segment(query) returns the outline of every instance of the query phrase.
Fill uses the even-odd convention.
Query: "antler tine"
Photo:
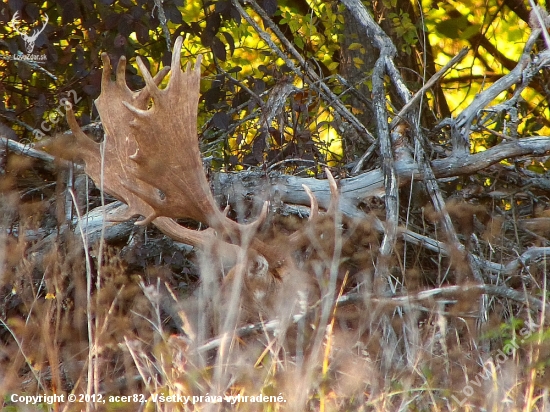
[[[195,65],[195,69],[193,70],[200,72],[201,65],[202,61],[202,56],[200,53],[197,57],[197,58]],[[189,70],[189,67],[188,68],[187,70]],[[188,65],[189,66],[189,62]]]
[[[329,168],[326,166],[325,171],[326,175],[329,182],[329,186],[331,194],[330,202],[327,211],[332,214],[338,212],[339,202],[339,193],[338,189],[337,184]]]
[[[116,70],[116,82],[119,87],[123,87],[129,90],[130,90],[127,85],[125,76],[126,70],[127,61],[125,56],[121,56],[119,59],[118,64]]]
[[[298,249],[304,246],[308,242],[309,236],[307,232],[307,226],[291,234],[289,238],[289,244],[294,248]],[[308,221],[311,224],[318,219],[319,215],[318,201],[312,192],[309,187],[304,184],[302,186],[306,192],[310,200],[310,213]]]
[[[306,192],[310,200],[310,215],[308,220],[310,220],[310,221],[314,219],[318,216],[318,203],[316,197],[315,197],[310,189],[307,185],[303,184],[302,186]]]
[[[331,194],[330,202],[327,210],[327,214],[332,215],[338,210],[338,206],[339,194],[336,181],[328,168],[325,168]],[[302,185],[307,194],[310,199],[310,215],[308,221],[310,225],[319,218],[318,207],[318,201],[310,189],[306,185]],[[307,243],[309,235],[307,234],[305,230],[298,230],[289,237],[289,242],[293,247],[298,248]]]
[[[82,142],[91,142],[91,140],[82,130],[78,124],[72,109],[72,105],[68,101],[65,105],[67,122],[71,131],[76,138],[82,140]]]
[[[165,66],[153,77],[153,81],[156,86],[158,86],[166,76],[171,70],[171,66]]]
[[[150,73],[145,66],[140,56],[137,56],[136,60],[139,68],[143,76],[146,86],[146,88],[150,95],[154,100],[158,99],[160,94],[160,90],[155,83]]]
[[[137,107],[136,107],[129,102],[125,101],[123,101],[122,104],[130,111],[137,115],[141,115],[143,116],[147,114],[149,110],[145,109],[141,109]],[[132,123],[129,125],[136,126],[137,126],[137,123]]]
[[[247,224],[243,225],[239,225],[240,234],[242,239],[246,239],[247,241],[252,238],[257,231],[258,231],[265,221],[267,217],[268,209],[268,203],[267,201],[263,204],[261,212],[254,222]]]
[[[172,55],[171,64],[172,67],[180,67],[181,61],[181,51],[183,42],[183,38],[182,36],[178,36],[175,42]]]
[[[108,84],[106,83],[111,81],[111,76],[112,70],[109,56],[106,52],[102,52],[104,53],[101,53],[101,57],[103,65],[102,76],[101,85]]]
[[[260,214],[256,220],[249,226],[255,230],[259,229],[260,227],[265,221],[267,217],[268,209],[268,203],[269,202],[265,201],[262,207]]]

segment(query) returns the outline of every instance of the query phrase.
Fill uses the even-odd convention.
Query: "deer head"
[[[197,117],[200,82],[200,55],[193,69],[189,64],[184,72],[180,66],[180,54],[183,38],[179,36],[175,43],[171,64],[152,77],[139,57],[137,62],[145,81],[145,88],[134,93],[127,86],[125,78],[126,58],[121,56],[116,71],[116,80],[111,79],[112,70],[110,60],[106,52],[101,55],[104,65],[102,79],[101,94],[95,102],[105,131],[103,158],[100,154],[100,145],[91,140],[78,126],[71,107],[67,106],[67,120],[76,141],[57,140],[57,145],[64,148],[57,154],[68,159],[81,159],[85,164],[85,171],[96,183],[128,206],[126,212],[115,219],[122,220],[138,215],[145,216],[138,224],[144,225],[151,222],[173,239],[204,249],[210,249],[214,243],[219,254],[238,264],[231,273],[244,273],[244,285],[256,303],[273,301],[273,291],[283,289],[280,285],[286,277],[302,276],[296,268],[288,250],[266,244],[254,236],[267,214],[267,202],[256,222],[244,225],[236,223],[217,207],[204,172],[197,138]],[[190,230],[174,222],[175,218],[190,218],[209,225],[209,229],[201,231]],[[312,210],[310,219],[316,219],[318,207],[314,196],[306,189],[310,195]],[[290,244],[301,245],[304,237],[301,233],[290,236]],[[157,87],[170,71],[170,77],[164,89]],[[331,178],[331,191],[336,199],[337,192],[335,181]],[[300,287],[289,286],[294,292]],[[288,285],[297,285],[292,279]]]
[[[25,45],[26,50],[29,54],[33,52],[36,40],[40,34],[44,31],[49,20],[48,14],[45,14],[45,20],[41,29],[37,29],[33,30],[32,34],[29,35],[27,32],[23,32],[19,30],[20,21],[19,18],[19,12],[17,11],[14,15],[9,25],[23,38]]]

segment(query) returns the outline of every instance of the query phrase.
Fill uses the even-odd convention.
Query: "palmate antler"
[[[110,60],[106,53],[101,54],[104,65],[102,79],[101,94],[95,102],[105,131],[103,163],[99,144],[90,139],[78,126],[71,107],[67,107],[67,120],[74,137],[57,139],[53,144],[58,155],[67,159],[84,161],[86,173],[107,192],[127,204],[126,212],[112,220],[125,220],[138,214],[146,218],[136,224],[144,225],[151,222],[172,239],[209,251],[213,248],[221,261],[234,267],[225,278],[224,285],[237,284],[233,279],[242,279],[241,308],[252,315],[260,313],[268,314],[276,305],[293,308],[295,299],[318,297],[317,285],[309,275],[299,270],[292,257],[293,252],[308,244],[308,233],[302,230],[290,236],[286,245],[268,245],[253,235],[267,216],[267,202],[256,222],[246,225],[238,224],[227,217],[217,206],[204,173],[198,144],[197,119],[200,79],[200,56],[194,68],[182,71],[180,65],[180,52],[183,39],[179,36],[175,43],[171,65],[152,77],[138,56],[137,63],[144,77],[146,88],[133,93],[127,86],[125,78],[126,58],[121,56],[116,71],[116,80],[111,79],[112,70]],[[208,229],[199,232],[184,227],[175,222],[176,218],[190,218],[209,225]],[[331,206],[329,211],[336,212],[338,195],[335,181],[328,170],[331,194]],[[311,202],[310,224],[315,224],[318,214],[318,206],[315,198],[306,186]],[[164,90],[157,87],[171,70],[171,76]]]
[[[112,69],[108,55],[103,52],[102,59],[104,64],[101,91],[96,103],[105,132],[105,145],[103,175],[101,168],[100,145],[89,139],[78,126],[71,107],[67,107],[67,119],[76,141],[69,153],[61,151],[62,156],[84,160],[86,173],[99,185],[103,176],[104,190],[128,205],[126,213],[114,219],[125,220],[133,216],[142,215],[145,219],[137,223],[144,225],[152,222],[173,239],[201,248],[211,245],[215,236],[240,244],[245,233],[253,233],[266,217],[267,209],[266,203],[257,221],[247,225],[241,225],[228,218],[218,208],[212,195],[202,166],[196,129],[200,80],[200,56],[193,70],[189,65],[184,73],[180,66],[180,52],[183,39],[179,36],[175,43],[172,59],[172,69],[165,67],[153,79],[138,56],[137,61],[147,86],[136,93],[127,88],[125,77],[126,59],[121,56],[116,72],[116,80],[111,80]],[[266,258],[274,275],[280,276],[279,268],[289,263],[286,254],[253,238],[249,247]],[[190,218],[207,224],[211,229],[199,232],[177,225],[174,218]],[[171,69],[171,75],[166,88],[159,90],[158,86]],[[225,245],[224,249],[236,255],[236,249]]]

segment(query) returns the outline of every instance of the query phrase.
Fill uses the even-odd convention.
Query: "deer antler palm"
[[[121,56],[116,72],[116,80],[111,80],[111,62],[106,52],[101,55],[104,64],[101,93],[96,102],[105,132],[103,174],[99,145],[86,136],[77,123],[71,108],[67,108],[68,123],[76,139],[76,150],[65,157],[78,157],[84,161],[86,173],[99,183],[103,175],[103,188],[128,205],[127,211],[116,220],[124,220],[139,214],[146,218],[136,224],[144,225],[151,222],[173,239],[204,249],[216,242],[218,253],[236,260],[237,255],[251,257],[243,264],[251,266],[247,273],[252,273],[260,255],[264,257],[269,269],[249,276],[258,284],[258,275],[270,277],[264,280],[270,284],[279,281],[290,273],[298,274],[289,251],[269,245],[252,236],[267,216],[267,202],[256,222],[246,225],[239,224],[228,218],[217,206],[204,173],[198,144],[197,129],[197,118],[200,82],[200,55],[193,69],[189,64],[184,72],[180,66],[180,54],[183,38],[179,36],[175,43],[171,65],[152,77],[139,57],[137,61],[146,85],[144,89],[133,93],[127,86],[125,78],[126,58]],[[175,218],[190,218],[207,224],[210,228],[201,232],[188,229],[174,222]],[[290,237],[291,244],[301,244],[303,236],[296,234]],[[158,86],[171,70],[171,75],[166,87],[162,90]],[[317,214],[317,203],[311,194],[313,220]],[[337,192],[335,183],[332,178],[331,191],[336,199]],[[237,252],[250,250],[242,255]]]

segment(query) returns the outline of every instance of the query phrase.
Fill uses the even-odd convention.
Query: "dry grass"
[[[36,196],[21,199],[21,168],[12,167],[17,173],[3,180],[0,244],[0,395],[4,399],[3,410],[100,410],[111,411],[136,410],[347,411],[550,410],[548,391],[550,337],[542,315],[524,305],[504,298],[459,291],[448,297],[419,300],[413,297],[421,291],[469,281],[459,255],[447,257],[411,244],[398,243],[391,261],[390,289],[398,296],[411,295],[409,303],[376,296],[375,264],[381,237],[366,220],[361,222],[327,216],[312,229],[308,243],[294,253],[301,270],[311,275],[324,297],[312,306],[290,309],[281,304],[279,313],[247,330],[243,329],[242,275],[236,274],[234,283],[221,285],[221,273],[209,255],[173,251],[167,256],[158,233],[134,228],[131,239],[120,244],[94,244],[84,249],[80,234],[50,226],[54,198],[38,185]],[[475,251],[486,258],[500,256],[503,263],[523,248],[519,238],[537,240],[515,224],[511,214],[486,207],[450,202],[451,216],[461,225],[460,233]],[[508,285],[536,296],[546,293],[546,267],[535,263],[506,279]],[[105,403],[38,402],[37,406],[11,402],[12,395],[101,395]],[[295,218],[276,218],[257,235],[281,242],[304,223]],[[436,215],[419,211],[411,215],[409,225],[432,237],[439,237]],[[353,304],[334,305],[338,297],[356,295]],[[162,396],[181,397],[189,402],[161,402]],[[137,402],[122,402],[110,397],[132,395]],[[253,403],[250,397],[262,395],[272,402]]]

